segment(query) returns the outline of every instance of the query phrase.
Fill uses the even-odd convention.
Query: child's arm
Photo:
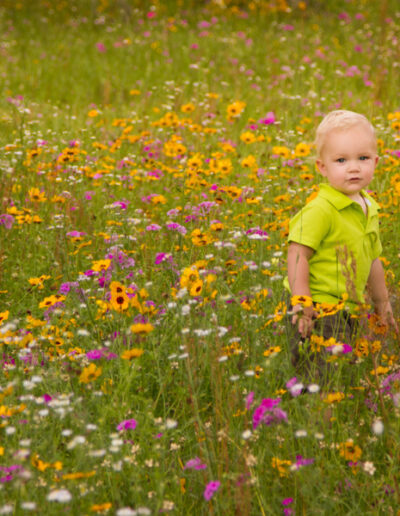
[[[390,325],[398,332],[397,324],[394,318],[388,292],[385,281],[385,276],[383,267],[381,262],[378,257],[372,263],[368,281],[368,285],[376,313],[378,314],[385,325]]]
[[[309,260],[315,251],[311,248],[291,241],[288,248],[288,278],[292,296],[306,296],[311,297],[309,285]],[[310,334],[313,326],[313,322],[312,318],[314,313],[313,307],[303,307],[300,303],[293,307],[294,314],[291,322],[295,325],[298,321],[298,328],[303,338]],[[303,311],[299,318],[298,312]]]

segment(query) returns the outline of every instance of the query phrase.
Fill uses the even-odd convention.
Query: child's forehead
[[[340,142],[344,144],[348,143],[350,137],[352,143],[366,144],[370,144],[376,148],[377,142],[376,137],[372,129],[365,123],[357,123],[350,126],[342,127],[331,127],[325,134],[322,142],[323,146],[329,143],[334,143],[338,144]]]

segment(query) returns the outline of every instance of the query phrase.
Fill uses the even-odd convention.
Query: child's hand
[[[391,305],[389,301],[384,301],[386,302],[377,303],[375,307],[375,311],[380,318],[380,320],[383,325],[392,327],[394,331],[398,334],[399,330],[396,320],[394,318],[392,309]]]
[[[298,328],[299,332],[303,338],[309,336],[311,332],[314,325],[314,321],[313,320],[315,313],[313,306],[303,306],[302,304],[298,304],[293,306],[293,310],[294,314],[292,318],[292,325],[298,323]]]

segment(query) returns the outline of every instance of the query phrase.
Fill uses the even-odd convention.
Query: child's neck
[[[368,212],[368,206],[365,198],[360,192],[349,197],[349,198],[358,203],[361,207],[365,215],[367,216]]]

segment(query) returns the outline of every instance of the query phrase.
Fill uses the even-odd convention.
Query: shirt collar
[[[320,187],[319,195],[325,199],[333,205],[337,210],[341,210],[347,207],[356,202],[351,199],[347,196],[341,192],[335,189],[327,183],[323,183],[319,185]],[[368,207],[368,214],[372,216],[377,214],[377,212],[380,208],[377,202],[364,190],[362,190],[361,193],[367,201]]]

